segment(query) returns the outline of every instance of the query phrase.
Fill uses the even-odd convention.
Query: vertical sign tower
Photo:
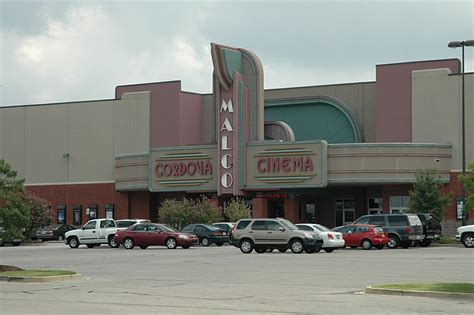
[[[215,139],[218,145],[218,195],[232,195],[236,196],[243,195],[246,184],[245,170],[246,146],[248,142],[264,140],[263,93],[263,70],[260,60],[252,53],[243,49],[224,46],[212,43],[211,49],[214,68],[213,79],[213,87],[215,119],[214,128]]]

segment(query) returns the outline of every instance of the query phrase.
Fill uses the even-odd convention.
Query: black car
[[[195,234],[199,238],[199,242],[204,246],[208,246],[214,243],[218,246],[224,245],[222,244],[229,242],[229,237],[220,229],[211,225],[205,224],[190,224],[185,227],[181,230],[182,232]]]
[[[50,225],[45,227],[39,228],[36,234],[36,238],[43,241],[52,240],[64,240],[66,232],[72,230],[76,229],[74,226],[65,224],[53,224],[55,225]]]
[[[436,241],[440,239],[441,233],[441,226],[439,221],[434,215],[427,213],[420,213],[422,214],[417,214],[423,226],[423,233],[426,237],[420,242],[415,242],[424,248],[430,245],[432,241]]]
[[[389,240],[387,247],[391,249],[397,248],[399,245],[403,248],[408,248],[415,241],[421,242],[425,237],[423,233],[423,227],[421,221],[417,215],[413,214],[379,214],[375,215],[365,215],[356,220],[353,224],[369,224],[378,225],[382,227],[384,231],[388,234]]]

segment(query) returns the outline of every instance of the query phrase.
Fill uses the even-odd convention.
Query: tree
[[[471,171],[465,175],[461,175],[457,178],[463,183],[466,194],[467,195],[465,208],[467,213],[468,212],[473,212],[474,210],[474,162],[472,162],[468,165],[468,169]]]
[[[431,213],[439,220],[443,219],[445,209],[449,203],[451,196],[451,192],[448,194],[443,194],[442,191],[443,184],[440,177],[435,169],[428,169],[426,170],[421,170],[415,175],[416,181],[413,189],[409,191],[410,199],[410,207],[413,212],[418,213]]]
[[[158,214],[160,219],[160,222],[168,224],[178,229],[180,229],[189,224],[196,223],[211,223],[217,221],[219,217],[218,207],[209,202],[208,198],[202,195],[199,199],[195,200],[185,198],[182,200],[167,199],[162,202],[161,206],[158,210]]]
[[[231,199],[231,201],[227,204],[225,208],[224,213],[227,219],[232,222],[236,222],[241,219],[248,218],[250,218],[251,214],[251,210],[249,205],[242,199],[238,198],[234,198],[236,199]]]
[[[37,196],[32,192],[25,190],[23,194],[23,198],[27,205],[29,209],[29,224],[25,231],[25,237],[27,240],[31,239],[32,234],[39,228],[43,226],[47,225],[51,223],[51,212],[50,208],[51,204],[47,200]]]
[[[5,232],[3,238],[6,239],[22,239],[24,229],[29,225],[29,208],[23,197],[24,188],[23,185],[24,181],[16,178],[17,174],[4,159],[0,159],[0,221],[1,221]]]

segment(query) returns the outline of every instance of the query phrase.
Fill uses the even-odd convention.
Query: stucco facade
[[[114,218],[143,217],[159,220],[158,205],[167,198],[195,197],[204,194],[221,207],[233,196],[239,195],[251,203],[254,217],[283,216],[297,222],[318,222],[330,226],[347,223],[366,213],[409,211],[407,197],[419,169],[433,168],[438,170],[447,191],[453,191],[453,198],[447,210],[445,225],[451,229],[460,224],[456,211],[456,198],[460,196],[461,188],[457,178],[461,168],[460,89],[459,61],[455,59],[380,65],[376,67],[377,81],[263,90],[263,68],[257,57],[247,50],[213,45],[214,77],[213,94],[200,94],[182,91],[180,81],[117,86],[113,100],[0,107],[0,156],[6,159],[25,181],[28,188],[51,201],[53,209],[66,209],[65,222],[82,224],[90,217],[87,209],[98,208],[98,216],[106,216],[105,208],[112,209]],[[466,74],[466,163],[474,160],[473,98],[474,74]],[[80,211],[82,220],[72,220]]]

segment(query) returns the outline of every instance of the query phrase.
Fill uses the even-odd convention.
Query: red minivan
[[[368,250],[374,247],[378,249],[381,249],[386,246],[389,241],[389,239],[380,226],[364,224],[349,224],[332,230],[342,233],[343,237],[345,241],[345,246],[349,246],[352,248],[361,247],[366,250]]]

